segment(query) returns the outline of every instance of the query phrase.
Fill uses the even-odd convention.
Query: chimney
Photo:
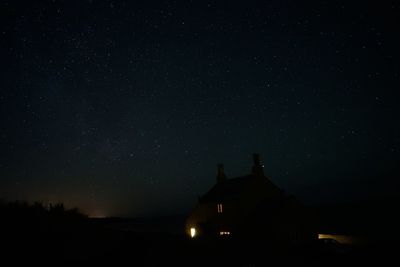
[[[253,156],[253,162],[252,173],[254,176],[263,177],[264,177],[263,166],[261,165],[260,156],[258,153],[254,153]]]
[[[218,170],[217,175],[217,183],[221,183],[225,181],[226,180],[226,176],[224,172],[224,168],[223,163],[222,165],[221,163],[217,165]]]

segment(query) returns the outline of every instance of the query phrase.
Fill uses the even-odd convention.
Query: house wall
[[[257,178],[246,184],[241,194],[236,199],[232,199],[219,202],[198,203],[193,210],[186,223],[186,229],[187,233],[190,233],[190,228],[195,227],[197,230],[198,234],[201,234],[201,225],[213,223],[213,228],[222,228],[229,229],[236,228],[245,222],[246,218],[251,214],[255,212],[255,209],[258,203],[267,197],[274,197],[280,194],[279,189],[274,187],[271,189],[271,185],[266,183],[266,178]],[[217,204],[223,204],[223,212],[221,215],[217,210]]]
[[[217,236],[219,231],[227,231],[231,232],[231,236],[240,235],[241,237],[258,238],[263,241],[267,240],[273,242],[289,242],[299,240],[304,240],[313,238],[313,234],[308,215],[299,203],[293,198],[285,198],[281,190],[275,186],[266,178],[261,178],[257,177],[246,183],[239,195],[231,199],[219,202],[200,202],[197,204],[188,218],[186,225],[186,230],[189,235],[190,228],[195,226],[198,236],[206,235]],[[276,208],[260,205],[269,199],[277,204]],[[217,204],[223,204],[223,213],[218,213]]]

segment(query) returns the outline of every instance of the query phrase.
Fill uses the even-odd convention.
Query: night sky
[[[215,183],[216,163],[223,162],[228,178],[250,173],[253,152],[260,153],[267,175],[278,185],[308,203],[343,201],[394,195],[399,188],[400,132],[399,122],[400,58],[400,8],[397,1],[260,1],[256,2],[170,1],[159,2],[139,1],[53,1],[0,1],[0,52],[1,66],[0,99],[0,198],[11,200],[62,202],[71,207],[76,206],[91,216],[132,216],[178,214],[186,211]]]

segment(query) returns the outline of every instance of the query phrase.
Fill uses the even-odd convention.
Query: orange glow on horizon
[[[92,218],[107,218],[107,216],[103,215],[90,215],[87,217]]]
[[[94,210],[96,211],[89,212],[88,215],[89,218],[105,218],[109,217],[109,216],[105,214],[105,212],[98,210]]]

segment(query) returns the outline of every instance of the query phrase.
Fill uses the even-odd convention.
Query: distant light
[[[223,235],[230,235],[230,232],[228,231],[220,231],[220,235],[222,236]]]
[[[190,234],[191,238],[194,238],[196,234],[196,229],[194,228],[190,228]]]
[[[88,217],[91,218],[104,218],[108,217],[106,213],[101,210],[93,210],[95,211],[89,212]]]
[[[92,218],[99,219],[104,218],[108,218],[106,217],[108,216],[104,215],[99,214],[101,215],[95,214],[97,215],[90,215],[87,217]]]

